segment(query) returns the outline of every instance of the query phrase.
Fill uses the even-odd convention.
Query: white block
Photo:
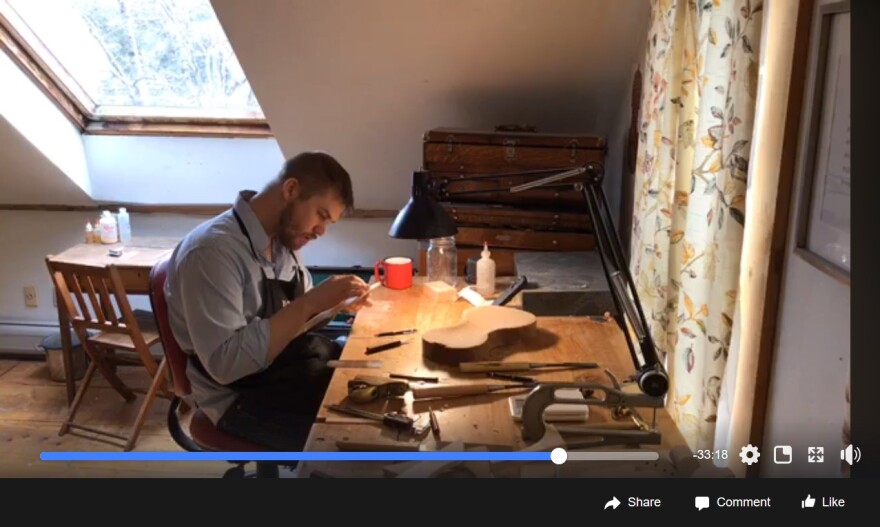
[[[454,302],[457,298],[457,293],[455,288],[447,283],[442,281],[435,281],[424,284],[424,288],[427,295],[432,299],[441,302]]]
[[[589,406],[585,404],[576,404],[554,403],[545,408],[544,413],[544,420],[547,422],[584,422],[588,420],[589,416]],[[515,422],[520,422],[522,418],[522,410],[526,396],[509,397],[510,412]],[[579,389],[575,388],[561,388],[555,391],[558,399],[580,400],[585,399]]]

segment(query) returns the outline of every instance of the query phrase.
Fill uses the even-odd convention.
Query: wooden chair
[[[134,446],[157,393],[161,390],[170,399],[170,395],[165,386],[168,373],[165,358],[157,363],[148,348],[160,341],[153,316],[137,318],[130,306],[119,272],[114,265],[100,266],[54,262],[47,258],[47,267],[59,294],[60,308],[64,310],[90,361],[88,368],[72,403],[67,417],[58,435],[64,435],[74,428],[125,441],[124,449],[129,452]],[[137,399],[134,391],[116,373],[114,365],[120,361],[116,351],[133,352],[133,363],[142,364],[150,375],[151,382],[142,402],[136,418],[127,436],[76,423],[75,418],[96,370],[100,372],[114,389],[129,403]]]

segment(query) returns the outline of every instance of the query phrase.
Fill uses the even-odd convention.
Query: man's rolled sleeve
[[[181,301],[188,331],[196,354],[205,368],[218,383],[225,385],[263,369],[268,366],[269,321],[258,317],[253,318],[249,324],[245,318],[243,302],[243,281],[247,279],[242,270],[236,269],[229,256],[216,249],[203,247],[192,251],[179,263]]]

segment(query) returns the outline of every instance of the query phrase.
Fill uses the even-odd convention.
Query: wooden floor
[[[157,461],[135,462],[53,462],[40,460],[40,453],[47,451],[123,451],[121,444],[108,443],[106,438],[89,433],[74,431],[62,436],[57,435],[68,409],[64,382],[51,381],[46,363],[40,360],[26,361],[0,359],[0,477],[220,477],[231,465],[224,462],[167,462]],[[77,421],[126,435],[144,395],[128,404],[100,375],[96,374],[77,417]],[[157,397],[140,435],[134,451],[182,451],[169,435],[165,422],[169,401]],[[148,373],[141,367],[119,366],[119,375],[130,386],[145,389],[149,383]]]

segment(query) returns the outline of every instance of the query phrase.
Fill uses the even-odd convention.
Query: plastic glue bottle
[[[113,244],[118,242],[118,232],[116,220],[110,212],[111,211],[104,210],[100,220],[100,241],[104,244]]]
[[[476,291],[485,297],[495,294],[495,282],[496,264],[490,257],[490,253],[487,242],[484,241],[484,247],[481,253],[481,257],[477,262],[477,268]]]
[[[130,220],[130,217],[125,207],[120,207],[117,215],[118,233],[119,241],[122,243],[127,243],[131,242],[132,236]]]

